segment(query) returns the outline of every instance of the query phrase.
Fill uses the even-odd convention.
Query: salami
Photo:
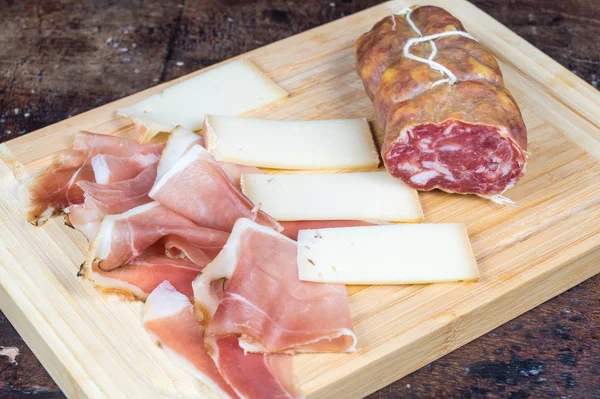
[[[504,85],[501,71],[493,55],[466,32],[461,22],[442,8],[430,6],[406,9],[385,18],[358,39],[356,47],[357,71],[363,82],[367,94],[373,102],[377,121],[386,131],[381,155],[388,172],[418,190],[427,191],[437,188],[449,192],[493,197],[514,186],[524,173],[527,161],[527,132],[518,105]]]

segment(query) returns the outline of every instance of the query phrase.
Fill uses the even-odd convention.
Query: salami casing
[[[467,34],[461,22],[441,8],[432,5],[404,10],[385,18],[358,39],[356,47],[357,71],[363,82],[367,94],[373,102],[377,121],[385,130],[385,138],[382,148],[382,157],[388,172],[416,189],[426,191],[438,188],[448,192],[494,196],[512,187],[524,173],[527,160],[527,133],[518,105],[503,84],[503,77],[497,62],[489,51]]]

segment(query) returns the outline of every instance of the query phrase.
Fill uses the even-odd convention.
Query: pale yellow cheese
[[[298,237],[298,250],[297,255],[300,280],[306,281],[363,285],[418,284],[442,282],[475,281],[480,277],[465,227],[461,224],[399,224],[393,225],[335,228],[312,230],[300,230]]]
[[[242,175],[241,182],[243,192],[257,207],[279,221],[312,220],[354,220],[398,222],[422,222],[423,214],[419,201],[417,191],[384,171],[382,172],[367,172],[324,174],[279,174],[275,175],[259,174]]]
[[[244,59],[239,59],[225,64],[171,86],[160,93],[151,96],[132,106],[118,110],[118,114],[130,118],[138,125],[138,129],[145,130],[146,141],[159,132],[170,132],[178,125],[195,131],[201,129],[205,115],[210,113],[228,115],[237,115],[287,97],[288,93],[263,73],[252,63]]]
[[[280,121],[230,117],[226,116],[207,115],[203,130],[207,148],[217,160],[244,165],[280,169],[316,170],[346,168],[358,169],[375,168],[379,165],[379,156],[368,124],[365,119],[324,120],[310,121]]]

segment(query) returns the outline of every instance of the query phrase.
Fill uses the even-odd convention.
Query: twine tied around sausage
[[[452,71],[440,63],[433,61],[434,58],[437,54],[437,47],[433,40],[444,37],[453,36],[459,36],[471,39],[477,41],[475,38],[466,32],[460,31],[448,31],[426,36],[425,37],[412,20],[411,16],[413,9],[408,7],[392,13],[398,15],[404,15],[408,23],[411,27],[420,37],[416,38],[412,38],[407,41],[404,47],[403,52],[404,57],[410,59],[429,65],[433,69],[439,71],[445,78],[437,81],[432,84],[432,87],[445,83],[452,85],[457,82],[457,77]],[[427,59],[420,57],[410,53],[410,48],[414,45],[423,42],[429,42],[432,48],[432,51]],[[392,16],[393,25],[392,28],[395,32],[396,22],[393,14]]]
[[[439,38],[451,36],[461,36],[472,40],[477,41],[473,36],[463,31],[447,31],[431,35],[424,36],[412,20],[411,15],[413,11],[412,7],[407,7],[393,13],[391,17],[393,22],[392,29],[395,32],[396,22],[394,15],[404,15],[407,22],[411,27],[420,37],[408,39],[403,49],[403,57],[429,65],[433,69],[439,71],[442,75],[447,77],[432,83],[432,88],[440,84],[448,83],[450,85],[454,85],[457,81],[457,77],[450,69],[439,63],[433,60],[437,54],[437,47],[434,40]],[[420,57],[410,53],[410,49],[413,45],[427,41],[433,49],[427,59]],[[483,196],[496,204],[512,206],[516,206],[515,202],[508,198],[500,194],[489,196]]]

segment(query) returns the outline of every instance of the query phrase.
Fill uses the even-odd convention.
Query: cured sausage
[[[527,132],[518,105],[504,85],[501,71],[493,55],[466,32],[461,22],[442,8],[431,6],[406,9],[385,18],[358,39],[356,47],[357,71],[363,82],[367,94],[373,102],[377,121],[386,131],[381,155],[388,172],[418,190],[427,191],[436,189],[463,194],[475,194],[486,197],[495,196],[514,186],[524,173],[527,161]]]

